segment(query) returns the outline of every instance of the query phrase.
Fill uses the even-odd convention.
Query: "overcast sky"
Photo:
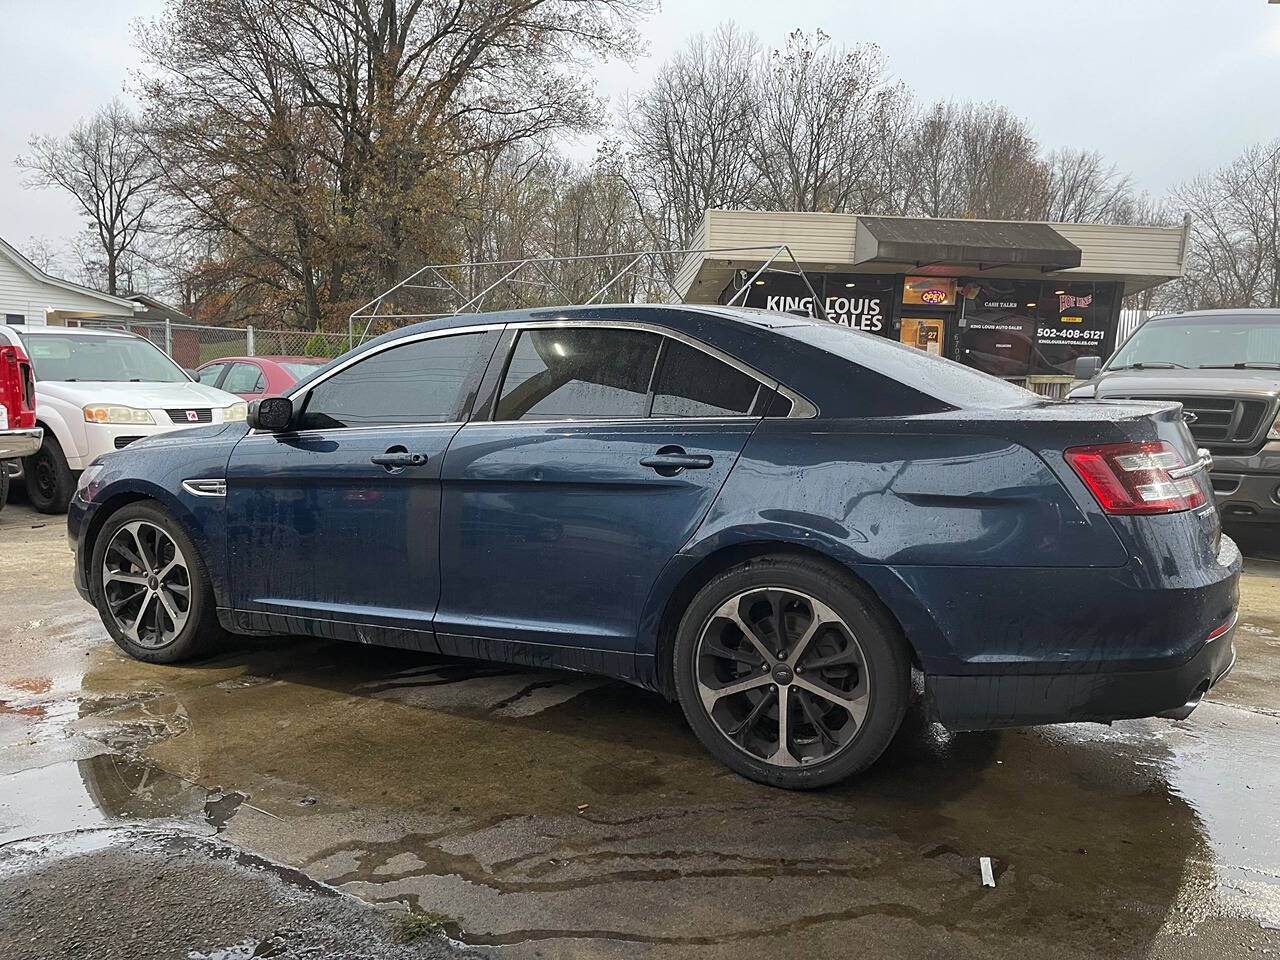
[[[875,42],[884,49],[890,71],[923,98],[998,100],[1029,119],[1045,147],[1068,145],[1100,150],[1155,195],[1200,171],[1224,163],[1251,143],[1280,137],[1280,4],[1259,0],[870,0],[685,0],[667,0],[662,10],[642,26],[650,48],[634,65],[604,64],[597,71],[601,92],[615,99],[644,85],[658,64],[691,36],[731,18],[772,46],[780,46],[791,28],[822,28],[839,43]],[[5,28],[0,34],[0,235],[22,248],[33,234],[60,244],[81,226],[71,201],[55,192],[26,190],[13,163],[32,133],[59,133],[125,88],[137,60],[131,44],[131,20],[160,12],[163,0],[0,0]]]

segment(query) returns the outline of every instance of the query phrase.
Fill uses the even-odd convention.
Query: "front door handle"
[[[369,462],[389,468],[402,468],[412,466],[421,466],[427,462],[427,457],[419,453],[411,453],[401,450],[399,451],[389,451],[384,454],[371,456]]]
[[[653,455],[640,459],[640,465],[653,469],[662,476],[673,476],[685,469],[707,469],[713,466],[713,459],[710,455],[688,454],[680,447],[674,445],[661,448]]]

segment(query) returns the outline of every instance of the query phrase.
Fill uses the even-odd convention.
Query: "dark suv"
[[[1182,403],[1192,436],[1213,455],[1212,485],[1223,519],[1280,523],[1280,322],[1280,309],[1234,309],[1185,312],[1151,319],[1136,330],[1104,366],[1094,357],[1077,360],[1076,377],[1090,381],[1071,391],[1068,398],[1178,400]]]

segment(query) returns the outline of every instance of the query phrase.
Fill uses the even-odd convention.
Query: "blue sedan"
[[[1187,713],[1232,664],[1240,554],[1221,529],[1207,481],[1208,455],[1194,447],[1176,404],[1053,401],[922,351],[806,317],[719,307],[589,306],[454,317],[397,330],[335,360],[280,397],[256,401],[247,420],[142,440],[84,470],[68,516],[78,586],[121,648],[142,661],[170,663],[201,655],[221,633],[292,633],[611,675],[677,700],[706,749],[741,775],[792,789],[826,785],[868,768],[890,743],[917,688],[932,717],[954,730]]]

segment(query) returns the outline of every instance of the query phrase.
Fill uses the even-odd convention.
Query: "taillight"
[[[1074,447],[1064,451],[1065,458],[1089,489],[1104,510],[1112,514],[1165,514],[1194,509],[1207,502],[1206,493],[1195,475],[1181,475],[1187,465],[1176,449],[1166,442],[1147,442]]]

